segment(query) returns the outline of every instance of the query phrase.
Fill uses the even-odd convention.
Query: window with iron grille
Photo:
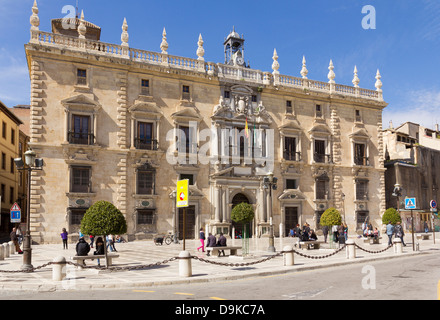
[[[90,182],[91,174],[91,167],[86,167],[72,166],[71,169],[71,192],[86,193],[90,193],[91,191],[91,180]]]
[[[366,145],[364,144],[355,143],[354,146],[354,152],[355,156],[354,159],[354,163],[357,165],[364,165],[364,166],[368,165],[368,159],[366,156]]]
[[[85,214],[87,210],[88,209],[80,208],[76,208],[74,209],[70,209],[70,225],[80,225],[81,223],[81,221]]]
[[[91,130],[91,117],[84,115],[72,115],[72,121],[71,130],[69,133],[69,143],[73,144],[94,145],[94,137]]]
[[[137,224],[140,225],[146,224],[150,225],[153,224],[155,210],[147,209],[138,209],[137,212]]]
[[[326,198],[327,191],[326,188],[326,181],[324,180],[316,180],[316,199],[319,200],[325,200]]]
[[[155,191],[155,170],[151,168],[147,168],[143,167],[137,170],[137,194],[149,195],[153,195]]]
[[[356,200],[368,200],[368,180],[357,180],[356,183]]]
[[[293,161],[297,161],[300,159],[297,159],[296,144],[296,138],[294,137],[284,137],[284,159],[287,160]]]
[[[144,95],[150,95],[150,84],[149,80],[145,79],[142,79],[141,82],[141,94]]]
[[[87,85],[87,70],[83,69],[77,69],[77,85]]]
[[[286,113],[291,114],[293,113],[292,102],[293,101],[287,100],[286,103]]]

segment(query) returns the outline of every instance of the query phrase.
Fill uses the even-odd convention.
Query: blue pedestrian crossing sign
[[[416,198],[405,198],[405,209],[416,209]]]
[[[10,210],[11,223],[21,223],[21,209],[18,205],[17,203],[14,203]]]

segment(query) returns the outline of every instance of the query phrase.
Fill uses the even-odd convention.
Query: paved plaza
[[[240,256],[212,257],[196,250],[201,243],[197,240],[186,240],[186,250],[199,259],[191,258],[192,268],[192,277],[183,277],[179,275],[179,260],[177,259],[163,263],[165,261],[178,256],[182,249],[182,243],[176,244],[157,246],[150,240],[135,241],[127,243],[117,243],[116,248],[120,257],[113,260],[114,267],[119,267],[115,271],[92,269],[86,268],[81,270],[69,263],[66,267],[66,278],[61,281],[52,281],[52,265],[40,268],[31,273],[15,272],[0,272],[0,289],[5,290],[21,290],[32,291],[65,290],[118,289],[133,289],[141,287],[158,286],[171,284],[194,283],[230,280],[308,270],[317,268],[330,267],[354,263],[367,263],[372,261],[417,255],[437,253],[440,248],[440,234],[436,238],[436,244],[432,240],[416,240],[419,244],[419,251],[412,251],[411,235],[405,237],[407,246],[403,248],[403,254],[396,254],[392,248],[387,249],[386,241],[378,245],[365,244],[362,239],[352,238],[359,247],[356,247],[356,259],[347,259],[345,249],[331,256],[336,250],[326,243],[318,250],[304,250],[294,246],[298,238],[275,238],[275,246],[278,253],[286,246],[291,245],[296,252],[293,266],[284,266],[283,254],[256,264],[248,264],[269,258],[276,253],[268,252],[268,239],[249,239],[249,257],[244,258]],[[46,264],[61,256],[65,257],[67,261],[72,261],[71,257],[75,255],[75,244],[70,244],[68,249],[64,251],[60,240],[60,244],[36,245],[32,246],[32,263],[35,268]],[[23,259],[22,255],[14,254],[4,260],[0,261],[0,271],[6,271],[20,270]],[[241,240],[229,240],[228,245],[241,246]],[[87,260],[87,266],[97,266],[97,261]],[[359,249],[363,247],[366,251]],[[140,268],[131,269],[136,266]],[[316,259],[311,257],[321,257]]]

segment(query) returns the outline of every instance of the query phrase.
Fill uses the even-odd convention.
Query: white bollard
[[[4,251],[4,256],[5,258],[9,258],[10,254],[9,244],[6,242],[2,244]]]
[[[284,253],[283,254],[283,258],[284,266],[293,266],[294,264],[294,256],[293,247],[288,245],[283,248]]]
[[[355,243],[354,240],[350,239],[348,239],[345,244],[346,244],[346,258],[349,259],[355,259],[356,257],[355,247]]]
[[[5,258],[4,252],[4,248],[3,245],[0,245],[0,260],[4,260]]]
[[[13,241],[9,241],[8,243],[9,245],[10,255],[14,255],[15,253],[15,245]]]
[[[65,278],[66,274],[66,260],[64,257],[60,256],[55,258],[54,258],[52,262],[53,262],[52,267],[52,280],[55,281],[61,281]]]
[[[394,253],[398,254],[402,254],[403,253],[403,249],[401,239],[399,238],[395,238],[393,239]]]
[[[179,255],[179,275],[182,277],[191,277],[192,275],[191,255],[188,251],[181,251]]]

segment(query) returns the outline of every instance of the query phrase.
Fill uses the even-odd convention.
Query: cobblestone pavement
[[[403,254],[396,254],[392,248],[387,249],[386,241],[382,240],[382,244],[372,245],[364,243],[362,239],[354,238],[356,245],[356,259],[347,259],[345,248],[332,256],[337,246],[331,249],[329,244],[323,244],[319,250],[306,250],[295,247],[297,238],[275,238],[276,253],[268,252],[268,238],[249,239],[249,257],[233,256],[219,257],[207,256],[206,253],[198,252],[197,248],[201,243],[197,240],[186,240],[186,249],[192,256],[192,277],[179,277],[179,259],[172,259],[166,263],[162,262],[178,256],[182,249],[182,244],[176,244],[157,246],[150,240],[138,241],[115,244],[120,258],[113,259],[113,265],[119,269],[114,271],[93,268],[79,269],[73,265],[67,264],[66,269],[66,278],[61,281],[52,281],[52,264],[30,273],[16,272],[0,272],[0,290],[9,290],[44,291],[51,290],[82,290],[115,288],[120,289],[134,289],[139,287],[158,286],[163,285],[241,279],[245,277],[263,276],[343,265],[351,263],[366,263],[373,260],[392,259],[414,255],[437,253],[440,248],[440,235],[437,236],[435,245],[432,240],[419,240],[419,251],[412,251],[411,236],[406,236],[405,241],[407,245],[403,250]],[[36,245],[32,246],[32,263],[34,268],[44,265],[63,255],[68,263],[75,254],[75,244],[69,244],[69,249],[63,250],[61,244]],[[4,260],[0,260],[0,271],[11,271],[20,270],[23,259],[22,255],[14,254]],[[284,266],[283,255],[278,253],[286,246],[291,245],[295,251],[293,266]],[[228,245],[241,246],[241,240],[229,240]],[[97,261],[87,260],[87,266],[97,266]],[[158,263],[157,265],[146,267],[142,266]],[[262,261],[266,261],[254,264],[249,263]],[[237,254],[242,254],[240,249]],[[127,267],[131,270],[123,270]]]

